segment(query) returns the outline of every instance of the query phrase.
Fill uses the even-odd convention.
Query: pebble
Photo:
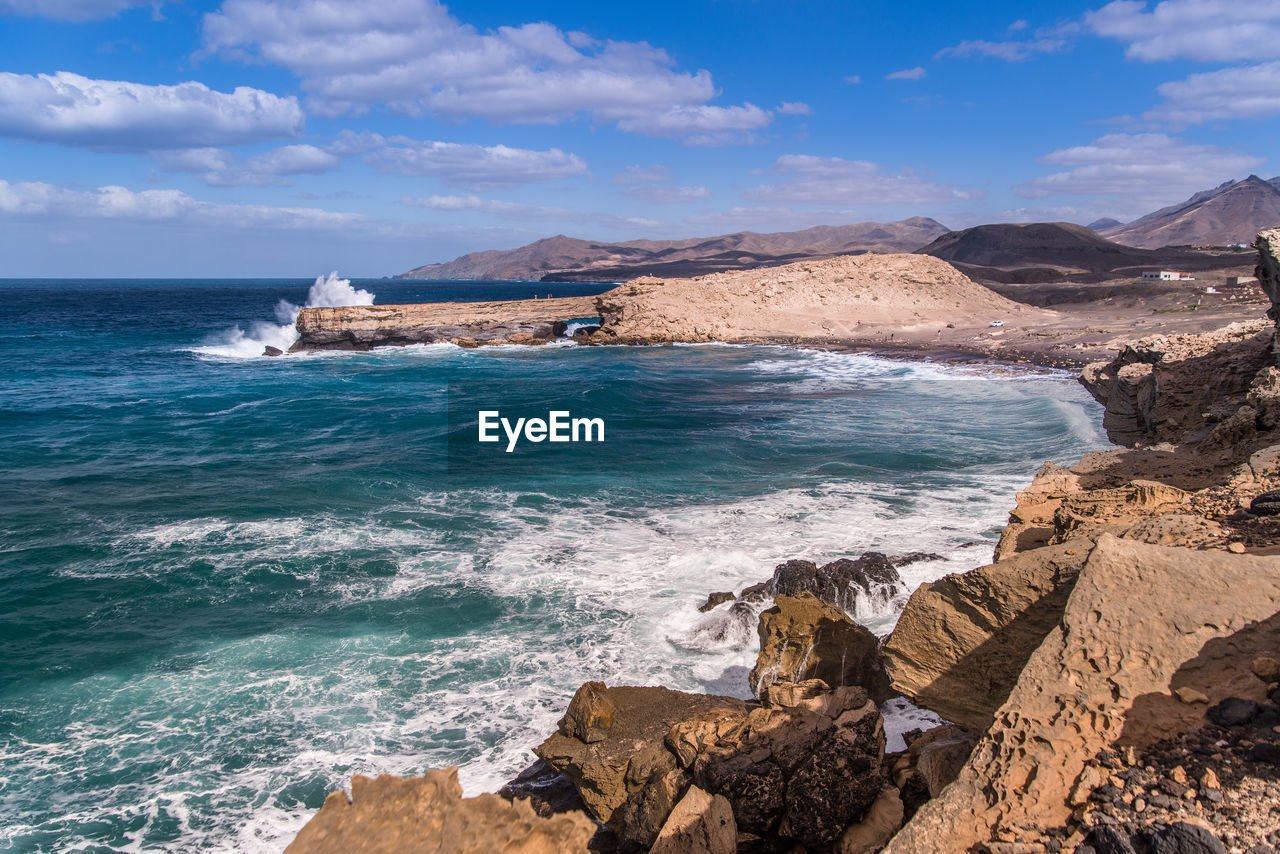
[[[1246,550],[1245,544],[1238,542],[1232,542],[1227,547],[1228,551],[1235,554],[1244,554]]]
[[[1133,805],[1135,812],[1142,813],[1147,807],[1147,802],[1144,798],[1140,797],[1134,800]]]
[[[1169,777],[1175,782],[1182,784],[1187,783],[1188,778],[1185,769],[1180,765],[1173,767],[1169,773]]]

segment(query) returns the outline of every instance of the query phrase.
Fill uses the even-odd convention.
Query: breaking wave
[[[216,340],[195,348],[194,352],[204,355],[228,358],[254,358],[263,356],[268,346],[286,353],[298,337],[295,325],[299,311],[303,308],[372,305],[376,296],[367,290],[354,288],[348,279],[339,278],[335,270],[326,275],[317,277],[309,290],[304,306],[298,306],[284,299],[279,300],[274,311],[276,322],[256,321],[249,324],[247,330],[238,325],[222,333]]]

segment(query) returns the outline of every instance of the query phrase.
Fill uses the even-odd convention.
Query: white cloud
[[[953,57],[958,58],[977,56],[996,58],[1012,62],[1025,60],[1036,53],[1055,53],[1064,50],[1068,44],[1065,39],[1043,38],[1042,39],[1005,41],[967,40],[951,47],[944,48],[935,54],[935,58]]]
[[[972,198],[973,194],[954,188],[929,183],[909,171],[890,173],[877,164],[864,161],[851,161],[836,157],[825,158],[808,155],[782,155],[772,168],[775,172],[796,177],[779,183],[751,188],[745,194],[749,199],[770,202],[825,204],[884,204],[893,203],[916,204],[947,202]]]
[[[311,145],[300,144],[285,146],[250,157],[241,165],[229,151],[208,147],[204,148],[153,152],[152,156],[163,171],[195,173],[209,186],[286,185],[291,183],[286,176],[305,174],[319,174],[336,170],[340,162],[338,155]]]
[[[668,166],[658,165],[650,167],[642,167],[638,165],[630,165],[614,175],[610,182],[616,185],[627,185],[657,183],[670,180],[671,170]]]
[[[111,17],[126,9],[147,5],[158,8],[161,3],[153,3],[148,0],[0,0],[0,15],[8,15],[51,18],[59,20],[80,21]]]
[[[1156,88],[1166,101],[1144,114],[1142,118],[1181,127],[1216,120],[1257,117],[1280,114],[1280,60],[1248,67],[1227,69],[1191,75],[1183,80],[1167,82]]]
[[[843,78],[843,82],[850,85],[857,85],[862,83],[861,75],[855,74],[844,76]]]
[[[365,160],[376,169],[395,174],[438,177],[446,184],[474,191],[570,177],[587,173],[586,163],[578,156],[555,148],[543,151],[514,148],[503,145],[486,146],[435,141],[420,141],[402,137],[392,137],[384,146],[371,150]]]
[[[1063,149],[1040,158],[1041,163],[1068,169],[1035,179],[1015,189],[1019,195],[1030,198],[1065,195],[1111,196],[1125,206],[1124,213],[1140,213],[1159,205],[1169,203],[1232,178],[1241,177],[1262,164],[1261,158],[1211,145],[1193,143],[1163,134],[1111,134],[1100,138],[1087,145]]]
[[[136,192],[120,186],[107,186],[85,191],[70,189],[40,182],[10,183],[0,179],[0,214],[13,215],[26,218],[48,216],[60,219],[103,219],[154,222],[168,221],[247,229],[342,229],[369,221],[358,214],[334,212],[312,208],[293,208],[236,204],[219,204],[198,200],[178,190],[148,190]]]
[[[725,107],[702,105],[674,107],[666,112],[620,119],[618,123],[620,129],[657,137],[682,138],[690,145],[714,146],[732,143],[752,142],[755,137],[749,132],[766,127],[772,120],[772,114],[748,103],[741,106]]]
[[[574,211],[553,206],[537,206],[484,198],[471,194],[467,195],[438,195],[422,198],[401,198],[401,204],[427,209],[450,212],[476,212],[493,215],[503,219],[521,221],[535,220],[583,223],[617,229],[653,229],[663,224],[651,219]]]
[[[335,170],[339,163],[339,158],[334,154],[309,144],[295,144],[281,147],[252,157],[247,161],[246,166],[250,171],[279,175],[318,174]]]
[[[225,0],[220,10],[205,16],[202,55],[216,54],[248,61],[261,60],[284,66],[300,76],[313,110],[328,116],[359,113],[378,103],[410,116],[429,114],[452,120],[482,118],[500,122],[546,123],[563,121],[585,112],[601,123],[617,122],[621,129],[654,136],[693,136],[704,144],[745,140],[744,132],[767,125],[772,115],[750,105],[717,108],[707,103],[719,94],[708,71],[681,72],[666,52],[645,43],[598,41],[583,33],[566,33],[547,23],[534,23],[482,32],[455,19],[437,0],[384,0],[375,4],[356,0]]]
[[[738,230],[747,229],[769,232],[800,229],[823,225],[838,225],[866,221],[867,217],[850,209],[797,209],[780,206],[737,206],[725,210],[696,213],[684,218],[684,222],[690,225],[709,228]]]
[[[68,72],[33,75],[0,72],[0,135],[102,149],[139,150],[190,148],[245,143],[297,136],[303,128],[304,116],[295,99],[247,87],[238,87],[231,93],[217,92],[196,81],[170,85],[147,85],[123,81],[97,80]]]
[[[1016,32],[1026,30],[1029,25],[1028,21],[1024,19],[1018,19],[1011,23],[1007,29],[1010,32]]]
[[[779,114],[788,115],[811,115],[813,111],[809,104],[801,102],[783,102],[775,109]]]
[[[1085,24],[1096,33],[1128,43],[1126,57],[1143,61],[1154,61],[1181,58],[1204,61],[1235,61],[1251,59],[1274,59],[1280,39],[1280,5],[1272,0],[1162,0],[1148,11],[1148,4],[1139,0],[1116,0],[1099,9],[1085,14]]]
[[[920,66],[916,67],[897,71],[887,74],[884,79],[889,80],[904,80],[911,81],[923,79],[927,76],[927,70]]]
[[[691,202],[699,199],[708,198],[711,194],[705,186],[678,186],[658,184],[627,187],[622,192],[627,195],[654,204],[675,204]]]

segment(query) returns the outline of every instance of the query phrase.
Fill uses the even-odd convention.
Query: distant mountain
[[[1123,225],[1121,221],[1109,217],[1105,217],[1096,220],[1088,225],[1087,228],[1095,232],[1099,232],[1103,230]]]
[[[1131,246],[1152,249],[1164,246],[1219,246],[1252,242],[1259,231],[1280,225],[1280,177],[1264,180],[1254,174],[1240,181],[1229,181],[1213,189],[1197,193],[1184,202],[1161,209],[1126,224],[1103,229],[1101,233],[1109,239]]]
[[[741,232],[713,237],[668,241],[640,240],[617,243],[592,242],[559,235],[511,250],[491,250],[465,255],[451,262],[426,265],[401,274],[395,278],[431,279],[606,280],[629,278],[648,273],[663,276],[685,276],[728,270],[770,266],[810,258],[824,258],[842,254],[912,252],[948,230],[931,218],[919,217],[888,223],[868,222],[842,226],[820,226],[800,231],[765,234]]]
[[[1187,250],[1151,250],[1115,243],[1080,225],[1060,222],[1048,223],[982,225],[943,235],[918,251],[948,261],[979,281],[1006,282],[1096,281],[1137,275],[1142,271],[1162,268],[1190,271],[1217,269],[1241,265],[1245,256],[1232,254],[1214,255]]]

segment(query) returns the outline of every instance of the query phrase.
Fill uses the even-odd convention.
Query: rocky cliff
[[[1261,323],[1202,337],[1137,343],[1112,362],[1093,365],[1082,380],[1109,408],[1108,430],[1131,446],[1089,455],[1070,467],[1047,464],[1019,497],[991,564],[919,587],[877,656],[877,641],[849,617],[859,598],[897,589],[892,560],[880,554],[818,566],[800,559],[777,566],[773,578],[740,593],[713,594],[702,608],[752,616],[773,596],[777,602],[759,614],[760,651],[753,674],[756,701],[589,683],[576,693],[558,729],[536,750],[545,764],[527,776],[557,778],[577,792],[540,811],[570,810],[558,850],[582,851],[583,808],[600,825],[593,850],[694,854],[768,852],[1040,854],[1044,852],[1265,852],[1280,844],[1280,764],[1280,460],[1274,327]],[[490,801],[470,805],[447,793],[455,827],[470,828],[472,810],[491,817],[492,850],[540,851],[546,827],[521,800],[507,811]],[[319,852],[330,838],[352,851],[381,851],[373,835],[352,831],[368,782],[331,798],[295,844]],[[907,750],[886,755],[883,724],[872,694],[887,695],[889,687],[958,724],[907,734]],[[374,811],[392,839],[410,826],[447,852],[479,849],[436,844],[444,826],[435,806]],[[1269,295],[1280,294],[1275,231],[1258,237],[1259,271]]]

